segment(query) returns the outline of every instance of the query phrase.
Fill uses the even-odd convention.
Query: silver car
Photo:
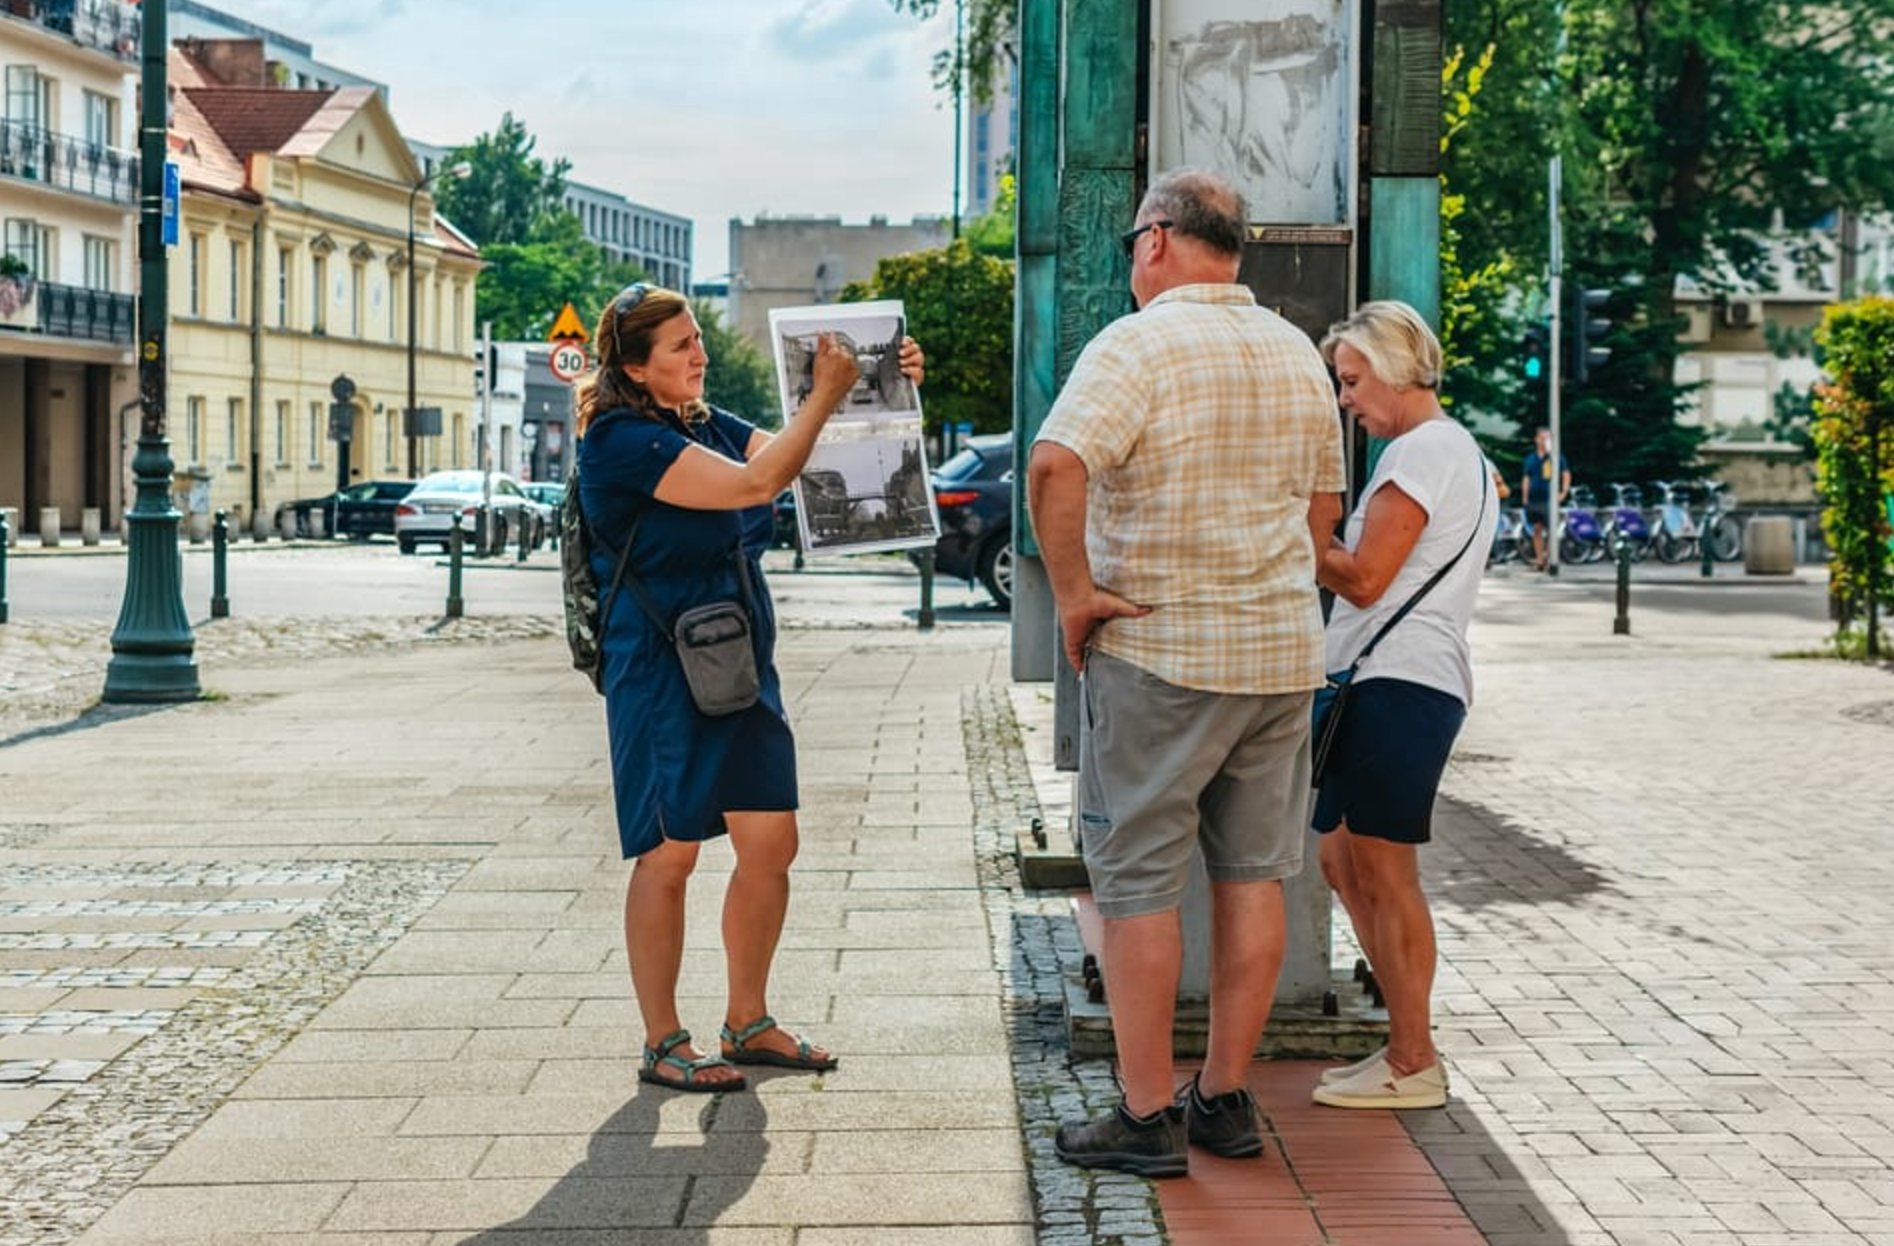
[[[479,470],[451,470],[434,473],[422,479],[397,507],[394,520],[395,534],[402,554],[413,554],[418,545],[432,543],[448,549],[455,517],[462,516],[462,529],[468,542],[475,536],[480,509],[488,500],[488,489]],[[547,509],[529,499],[517,481],[502,472],[488,473],[492,511],[492,548],[498,549],[518,540],[524,530],[530,548],[539,546],[548,528]]]

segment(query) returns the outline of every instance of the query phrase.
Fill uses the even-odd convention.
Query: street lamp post
[[[408,202],[406,250],[407,284],[407,398],[404,416],[407,450],[408,477],[419,479],[418,440],[415,429],[418,418],[416,368],[417,360],[416,251],[415,209],[419,193],[441,176],[462,180],[472,172],[471,164],[463,161],[450,166],[439,166],[428,172],[411,187]]]
[[[169,497],[173,468],[165,419],[168,309],[167,260],[163,228],[165,163],[167,156],[167,0],[144,0],[143,15],[139,253],[141,269],[138,378],[142,412],[137,449],[132,461],[136,490],[134,505],[123,517],[128,529],[126,585],[101,698],[108,703],[154,703],[195,700],[200,694],[192,629],[183,602],[177,539],[179,516]]]

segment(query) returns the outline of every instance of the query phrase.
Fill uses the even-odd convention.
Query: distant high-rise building
[[[942,247],[951,237],[951,224],[946,217],[917,217],[909,224],[891,224],[884,216],[872,216],[867,224],[843,224],[838,216],[759,217],[753,222],[731,219],[729,249],[728,323],[773,358],[768,332],[768,317],[770,309],[834,302],[848,283],[872,278],[879,260],[890,256]]]
[[[984,104],[968,96],[967,129],[965,146],[967,192],[964,210],[968,218],[985,215],[997,205],[1001,177],[1013,171],[1018,138],[1018,66],[1009,60],[994,74],[992,98]]]

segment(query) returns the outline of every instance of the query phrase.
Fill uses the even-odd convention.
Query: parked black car
[[[330,536],[345,536],[352,540],[364,541],[375,535],[393,536],[395,507],[414,488],[415,482],[407,480],[372,480],[351,485],[322,497],[283,503],[276,509],[275,528],[281,532],[285,515],[294,513],[296,536],[313,535],[312,514],[321,514],[323,534]]]
[[[973,582],[977,578],[1000,608],[1010,609],[1014,565],[1012,535],[1014,452],[1012,433],[975,436],[964,440],[962,448],[935,471],[931,477],[942,530],[935,549],[936,572]]]

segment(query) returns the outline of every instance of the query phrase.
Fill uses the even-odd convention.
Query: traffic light
[[[1611,357],[1611,350],[1602,344],[1613,322],[1602,314],[1607,310],[1613,292],[1606,288],[1588,289],[1574,286],[1572,329],[1572,379],[1575,384],[1583,384],[1591,373],[1605,364]]]
[[[1525,351],[1523,370],[1525,378],[1531,383],[1544,379],[1549,353],[1549,326],[1545,321],[1535,320],[1527,326],[1524,345]]]

